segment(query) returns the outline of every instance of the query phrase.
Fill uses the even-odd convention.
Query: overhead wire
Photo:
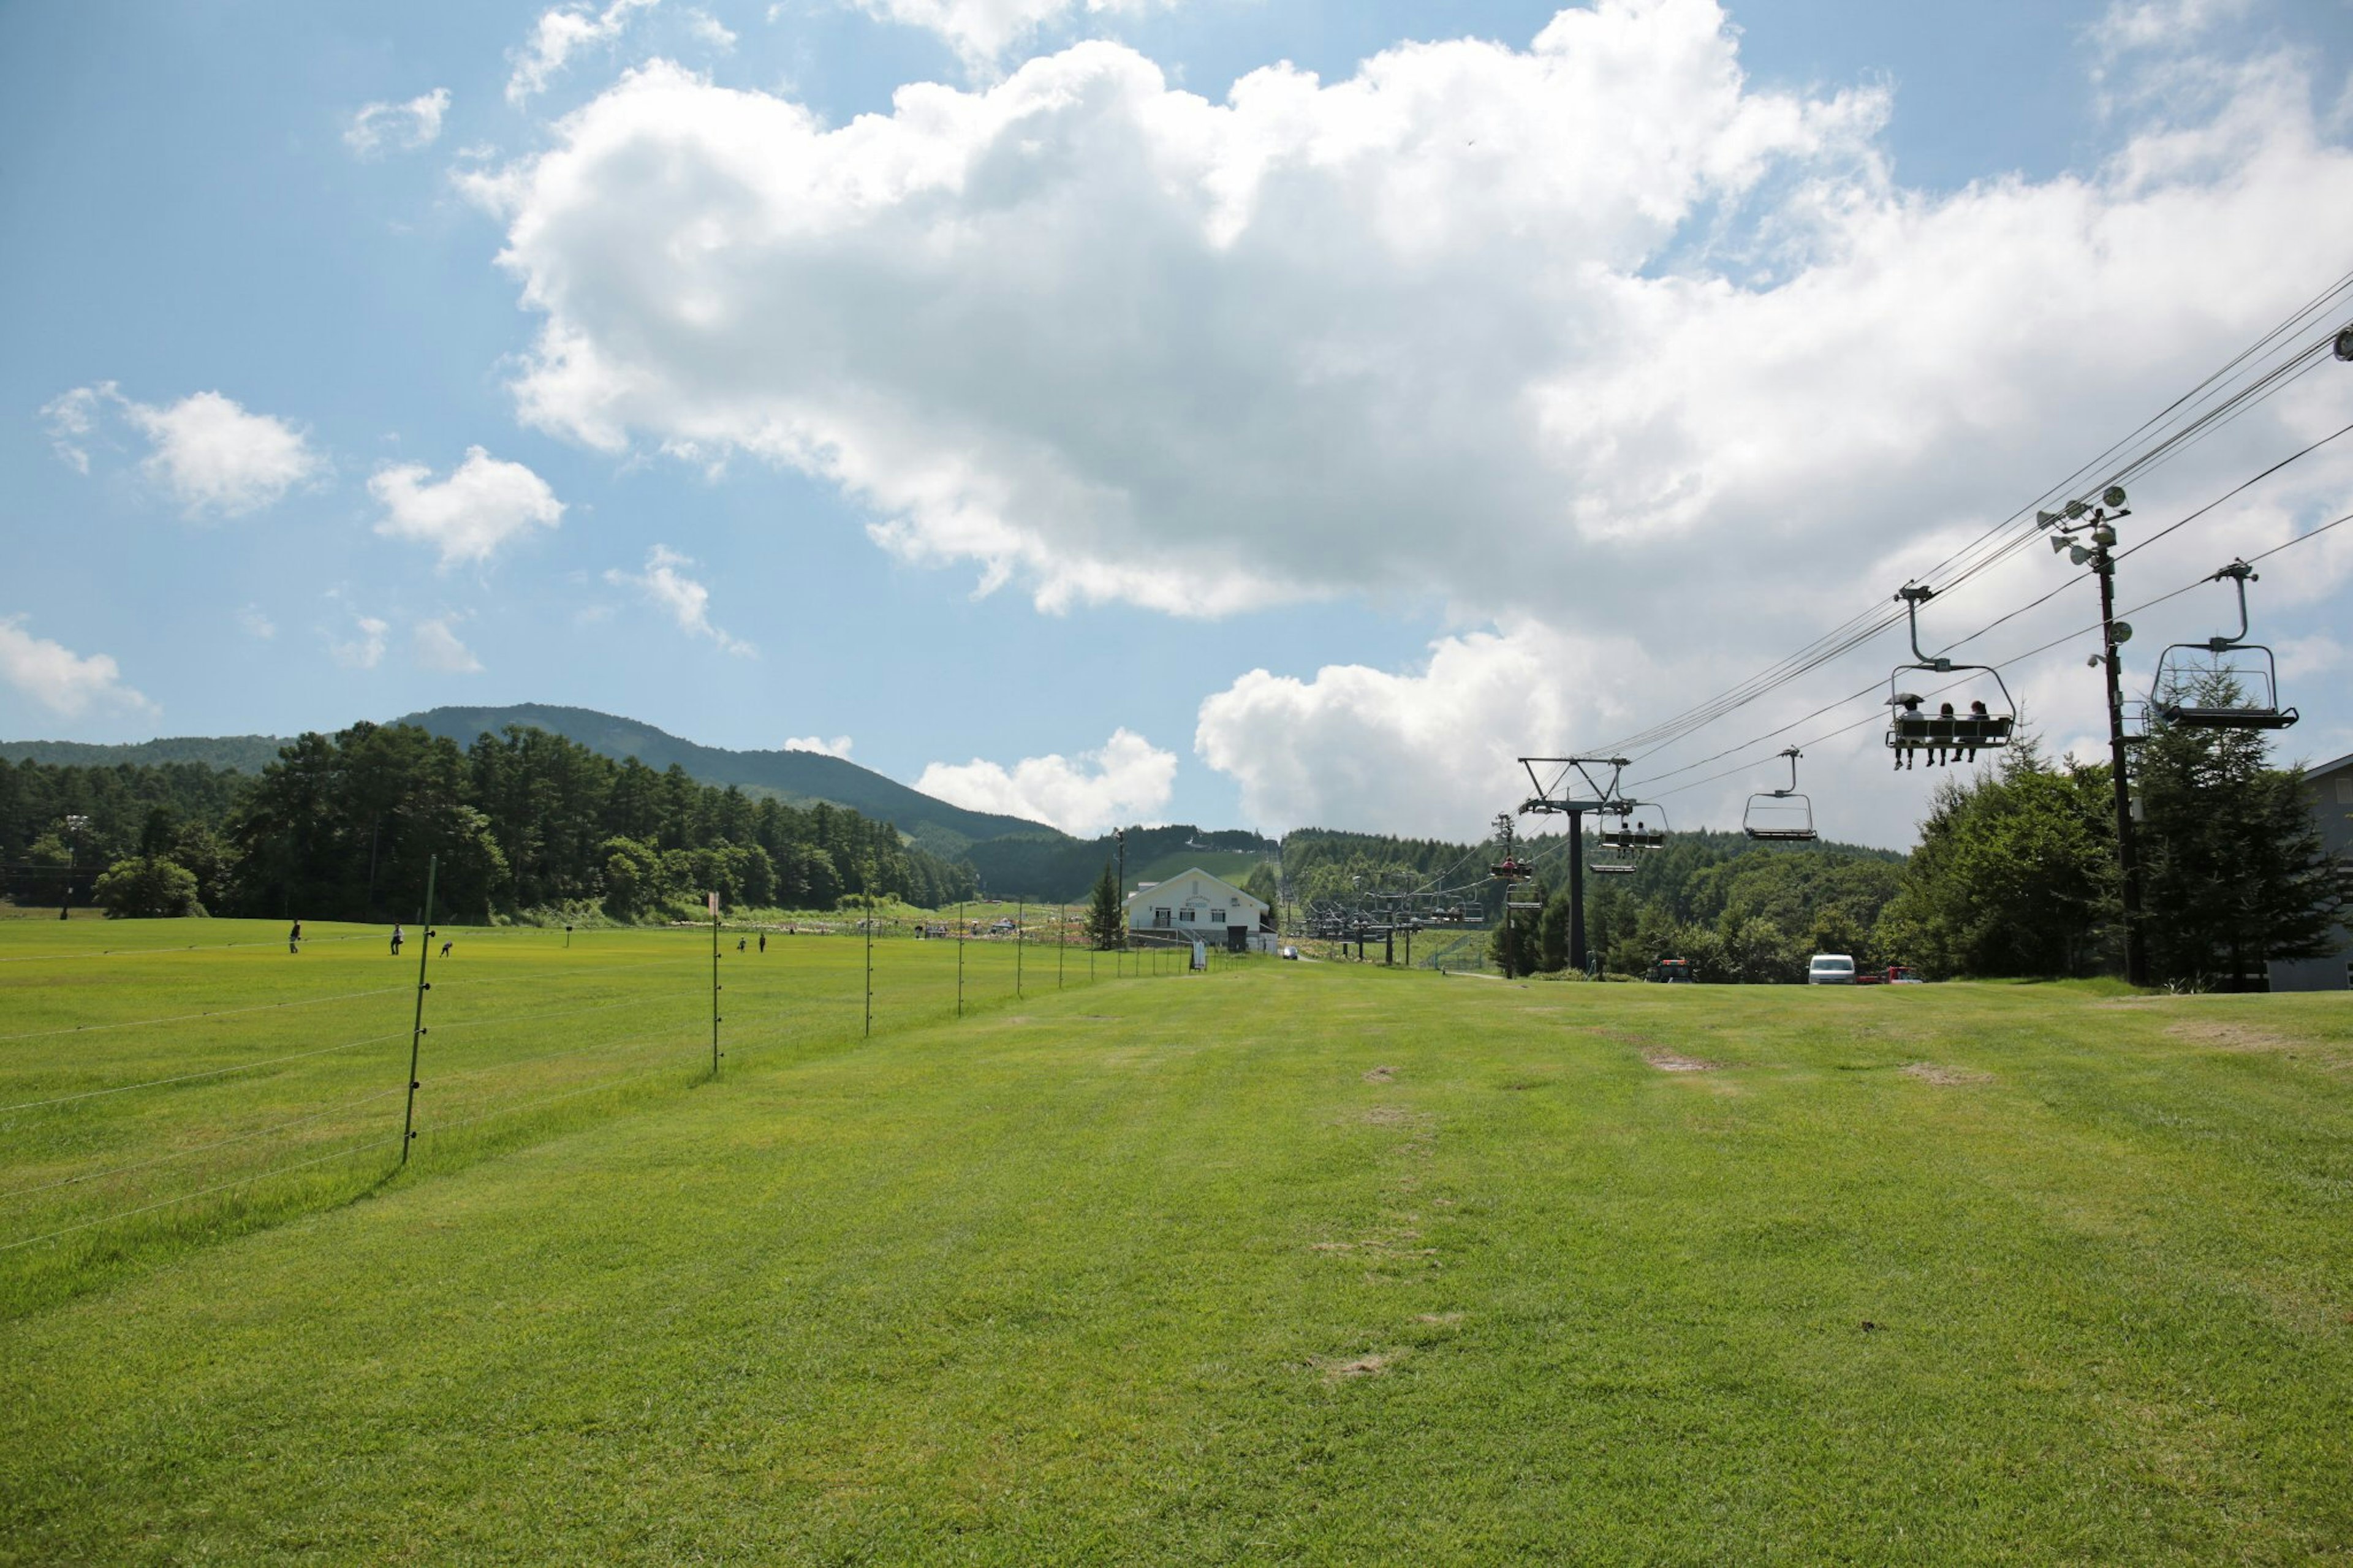
[[[2292,312],[2262,338],[2032,501],[1988,529],[1914,581],[1944,579],[1947,592],[1976,577],[2041,535],[2025,521],[2045,503],[2065,495],[2077,499],[2146,473],[2269,397],[2316,364],[2333,343],[2334,333],[2296,348],[2284,362],[2265,367],[2251,378],[2234,380],[2236,373],[2335,308],[2353,287],[2350,271]],[[1883,606],[1860,613],[1740,683],[1662,721],[1615,741],[1603,751],[1650,755],[1878,636],[1903,619],[1902,613]],[[2105,476],[2097,483],[2083,483],[2091,475]]]

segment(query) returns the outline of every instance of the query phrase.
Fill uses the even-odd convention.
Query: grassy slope
[[[1207,980],[1111,984],[849,1047],[807,1038],[643,1110],[384,1187],[348,1205],[155,1262],[0,1327],[0,1555],[20,1560],[642,1561],[2306,1561],[2353,1540],[2343,1412],[2351,1397],[2353,1010],[2331,996],[2119,1002],[2047,987],[1829,992],[1508,984],[1267,962]],[[1715,1071],[1661,1071],[1667,1052],[1717,1064]]]

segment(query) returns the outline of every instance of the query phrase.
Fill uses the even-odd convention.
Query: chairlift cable
[[[2228,380],[2235,370],[2260,355],[2353,286],[2350,272],[2293,313],[2264,336],[2034,502],[1997,523],[1916,580],[1945,576],[1950,588],[1977,576],[2040,536],[2039,530],[2020,530],[2000,542],[2043,501],[2070,489],[2084,473],[2096,473],[2112,459],[2120,459],[2112,472],[2117,479],[2139,476],[2277,392],[2319,362],[2335,335],[2307,345],[2153,442],[2141,441]],[[1903,617],[1864,611],[1726,691],[1666,721],[1603,748],[1615,753],[1647,747],[1646,756],[1751,702],[1883,632]]]

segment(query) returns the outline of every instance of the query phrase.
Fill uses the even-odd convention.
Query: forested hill
[[[802,751],[734,751],[692,742],[638,721],[590,710],[542,703],[490,708],[440,707],[395,720],[470,746],[476,736],[519,725],[563,736],[616,761],[632,757],[658,773],[675,763],[702,783],[773,793],[802,805],[820,800],[849,807],[871,818],[890,822],[933,854],[955,857],[971,842],[1012,834],[1061,837],[1051,826],[1017,817],[975,811],[947,804],[844,759]]]
[[[194,763],[255,775],[277,759],[280,749],[290,742],[285,738],[258,735],[221,737],[172,737],[134,743],[110,744],[47,741],[0,741],[0,763],[31,762],[52,766],[88,767],[153,767],[174,763]]]
[[[973,842],[1016,834],[1050,845],[1073,842],[1050,826],[1014,816],[972,811],[940,801],[852,763],[819,753],[792,751],[733,751],[694,743],[638,721],[586,709],[540,703],[485,708],[441,707],[391,721],[449,739],[464,749],[478,736],[519,725],[557,734],[616,761],[632,758],[659,773],[676,763],[699,782],[776,795],[788,804],[806,805],[823,801],[852,809],[870,818],[891,822],[918,845],[937,855],[957,859]],[[34,741],[0,742],[0,760],[87,767],[195,763],[258,775],[291,741],[273,736],[178,737],[125,745]]]

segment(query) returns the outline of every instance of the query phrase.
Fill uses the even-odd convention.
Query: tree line
[[[463,747],[414,726],[360,723],[334,734],[302,734],[256,776],[194,763],[88,767],[23,763],[0,769],[0,879],[16,900],[54,898],[74,886],[128,914],[214,913],[330,920],[415,919],[429,857],[438,861],[436,907],[451,920],[592,907],[622,921],[692,913],[712,890],[730,908],[830,909],[846,898],[887,897],[931,907],[973,896],[972,870],[905,843],[893,826],[821,802],[802,807],[699,783],[676,765],[659,772],[539,730],[513,727]]]

